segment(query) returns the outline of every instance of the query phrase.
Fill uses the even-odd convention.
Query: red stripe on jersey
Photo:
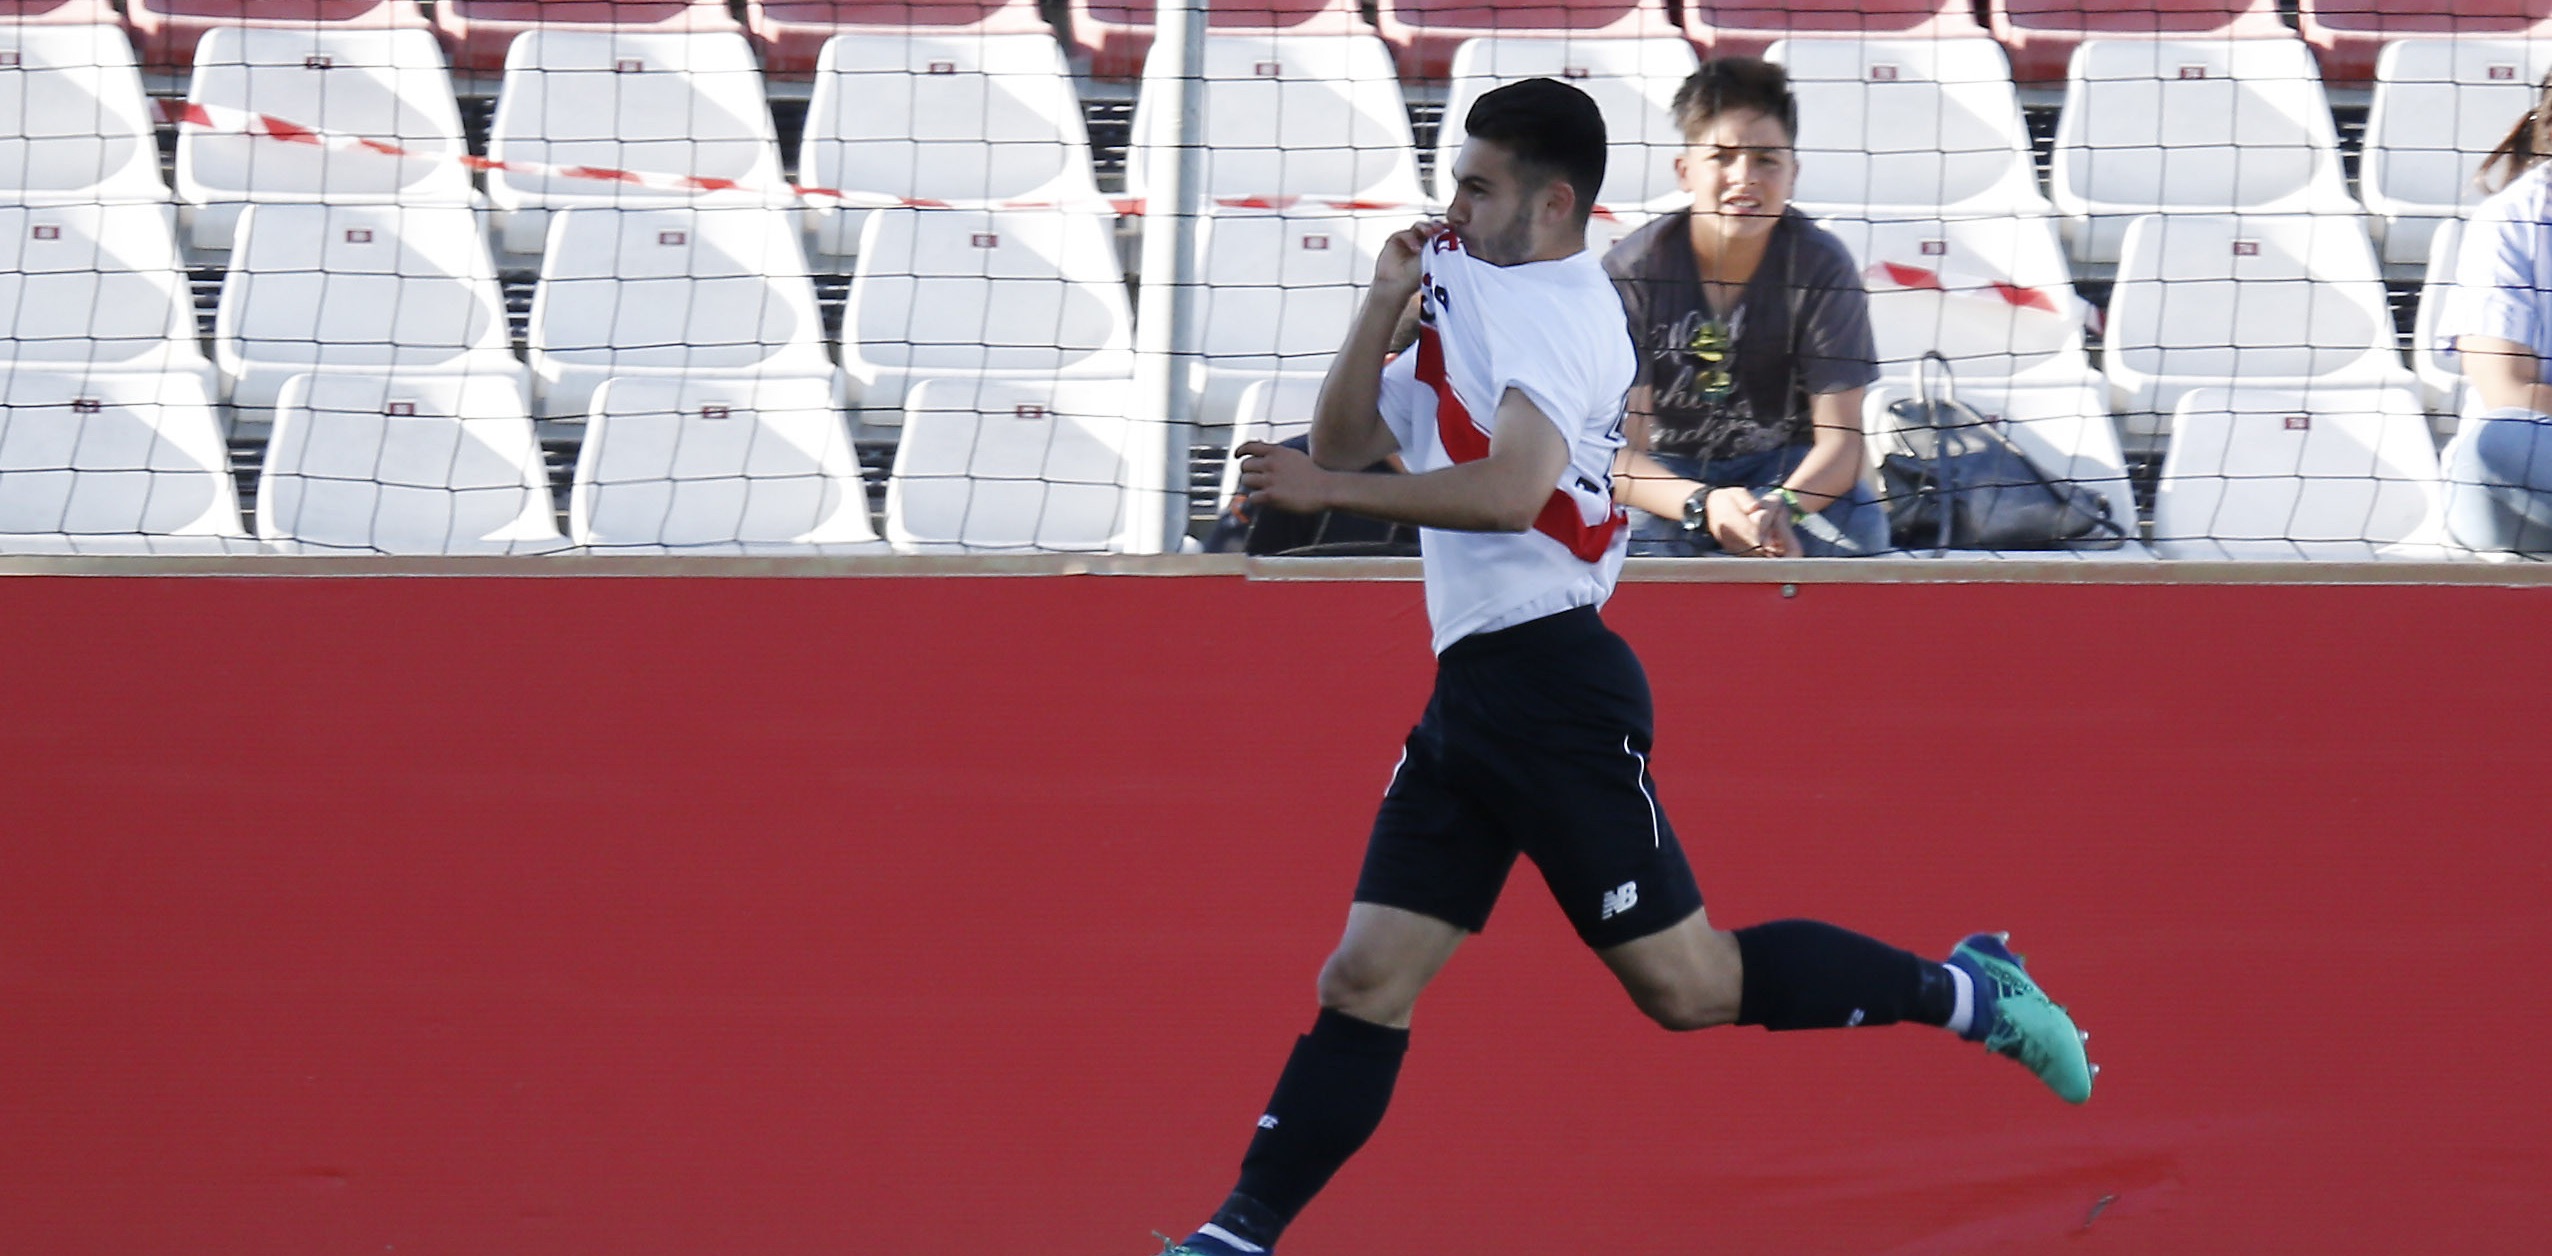
[[[1419,329],[1415,379],[1431,388],[1436,397],[1436,422],[1440,442],[1453,463],[1469,463],[1488,456],[1492,437],[1476,424],[1451,387],[1437,330],[1422,323]],[[1627,523],[1626,512],[1616,504],[1601,525],[1586,525],[1575,499],[1556,487],[1535,520],[1533,529],[1558,541],[1580,560],[1591,563],[1603,560],[1617,534]]]

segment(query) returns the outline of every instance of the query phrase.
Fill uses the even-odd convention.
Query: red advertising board
[[[1033,579],[0,579],[0,1251],[32,1253],[1145,1253],[1220,1200],[1342,919],[1366,823],[1430,676],[1416,585],[1084,577]],[[1671,1035],[1642,1021],[1526,874],[1421,1005],[1402,1086],[1384,1129],[1287,1237],[1286,1253],[2536,1252],[2552,1222],[2545,1088],[2552,943],[2552,593],[2466,586],[1627,585],[1607,615],[1644,654],[1659,700],[1656,776],[1720,924],[1815,915],[1935,953],[1970,929],[2004,929],[2092,1033],[2100,1092],[2070,1109],[2017,1068],[1928,1029]]]

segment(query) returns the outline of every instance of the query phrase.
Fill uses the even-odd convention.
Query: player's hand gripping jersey
[[[1520,534],[1421,530],[1427,598],[1436,651],[1467,635],[1517,624],[1576,606],[1602,604],[1612,591],[1624,553],[1627,521],[1611,497],[1611,465],[1621,446],[1625,398],[1637,364],[1620,298],[1594,255],[1583,250],[1566,258],[1501,267],[1474,258],[1448,229],[1429,244],[1423,257],[1419,343],[1384,369],[1378,406],[1411,472],[1422,473],[1488,456],[1497,406],[1510,387],[1522,393],[1557,426],[1570,450],[1570,460],[1532,529]]]

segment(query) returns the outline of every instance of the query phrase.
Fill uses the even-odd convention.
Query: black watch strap
[[[1707,529],[1706,502],[1709,495],[1716,490],[1716,486],[1704,483],[1687,497],[1683,505],[1681,524],[1688,531],[1702,531]]]

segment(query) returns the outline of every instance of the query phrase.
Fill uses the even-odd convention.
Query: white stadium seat
[[[288,378],[308,371],[447,375],[500,382],[520,399],[528,396],[528,373],[511,352],[505,305],[475,212],[464,206],[274,204],[248,206],[225,279],[215,327],[215,355],[234,406],[246,412],[273,409]]]
[[[2172,558],[2309,559],[2441,558],[2448,556],[2438,518],[2441,484],[2438,458],[2425,415],[2410,390],[2204,388],[2185,394],[2173,421],[2176,429],[2157,490],[2153,527],[2155,549]]]
[[[1968,380],[1962,376],[1956,386],[1957,399],[1997,421],[2043,474],[2096,490],[2109,502],[2110,517],[2126,527],[2128,540],[2116,550],[2024,551],[1952,551],[1946,556],[2033,558],[2068,556],[2090,559],[2147,558],[2153,556],[2135,536],[2139,518],[2120,443],[2097,378],[2073,385],[2014,385],[2002,379]],[[1914,394],[1909,384],[1890,382],[1873,387],[1866,396],[1864,416],[1874,466],[1890,452],[1905,452],[1889,405]]]
[[[0,377],[0,554],[210,554],[259,552],[242,523],[227,454],[209,393],[199,375],[95,374],[19,369]]]
[[[530,315],[528,340],[540,417],[582,416],[605,379],[622,376],[834,379],[800,237],[784,211],[745,206],[724,208],[570,209],[556,213]]]
[[[198,346],[195,313],[163,205],[129,203],[0,207],[0,365],[78,371],[179,372],[197,375],[212,387],[212,369]]]
[[[1883,378],[1864,401],[1873,461],[1895,446],[1889,403],[1911,395],[1918,365],[1926,352],[1939,351],[1950,361],[1957,397],[1986,415],[2005,421],[2007,431],[2044,473],[2097,489],[2109,500],[2111,517],[2133,530],[2138,516],[2103,381],[2085,350],[2084,307],[2076,294],[2055,225],[2045,217],[1886,220],[1822,219],[1862,264]],[[2116,550],[2061,551],[2090,559],[2151,557],[2132,539]],[[2051,552],[2014,552],[2005,557],[2047,557]],[[1991,552],[1952,552],[1957,557],[1993,556]]]
[[[851,403],[864,427],[899,423],[908,389],[924,378],[947,376],[1049,381],[1060,379],[1131,379],[1134,367],[1132,317],[1108,217],[1088,213],[1051,210],[888,209],[874,212],[866,225],[844,315],[842,357]]]
[[[1766,55],[1787,68],[1799,107],[1798,179],[1794,200],[1809,212],[1875,217],[1912,215],[1969,216],[2044,215],[2053,208],[2038,188],[2034,156],[2003,48],[1988,38],[1932,40],[1796,39],[1774,43]]]
[[[1883,376],[1891,382],[1910,383],[1924,354],[1936,351],[1948,358],[1959,386],[1997,381],[2001,386],[2074,388],[2098,381],[2086,348],[2083,304],[2076,294],[2055,224],[2046,217],[1878,220],[1834,216],[1820,223],[1839,238],[1860,264]]]
[[[1200,358],[1198,421],[1211,427],[1230,423],[1241,391],[1257,381],[1287,375],[1322,377],[1360,307],[1383,242],[1412,221],[1406,212],[1331,213],[1217,209],[1198,223],[1201,291],[1195,313]]]
[[[166,203],[170,195],[162,178],[152,115],[140,80],[131,44],[118,26],[0,25],[0,203],[21,204],[124,202]]]
[[[1424,202],[1404,95],[1389,51],[1379,38],[1367,35],[1293,35],[1217,31],[1206,36],[1202,138],[1203,194],[1207,199],[1312,197],[1414,205]],[[1170,137],[1178,86],[1155,72],[1162,59],[1151,58],[1136,109],[1127,172],[1129,196],[1146,196],[1152,163],[1177,159]]]
[[[472,206],[476,200],[460,118],[439,46],[429,30],[217,26],[207,32],[197,49],[188,102],[211,110],[243,111],[336,136],[355,137],[414,155],[401,156],[244,134],[211,117],[212,126],[180,126],[175,171],[181,218],[195,246],[213,250],[229,249],[240,209],[248,202]]]
[[[489,141],[489,156],[496,162],[732,180],[733,190],[701,191],[658,189],[607,178],[495,168],[487,174],[488,195],[505,216],[504,248],[511,253],[531,253],[543,247],[546,211],[578,207],[792,205],[758,68],[744,36],[732,32],[652,33],[633,30],[544,28],[518,35],[511,47]]]
[[[907,553],[1070,552],[1158,552],[1165,543],[1169,510],[1167,440],[1157,425],[1130,421],[1131,384],[1117,381],[1049,382],[945,379],[926,381],[911,392],[886,496],[885,533],[897,551]]]
[[[1060,45],[1044,34],[933,34],[917,29],[909,33],[845,33],[827,41],[819,58],[799,161],[800,179],[814,187],[957,204],[989,200],[1095,205],[1100,202],[1080,102]],[[853,254],[868,212],[814,198],[810,207],[820,254]]]
[[[300,374],[285,381],[260,476],[255,512],[258,535],[280,552],[303,554],[522,554],[555,551],[563,546],[539,446],[518,385],[497,377]]]
[[[570,505],[570,535],[588,553],[801,554],[885,553],[872,526],[859,464],[828,384],[813,380],[624,378],[609,381],[597,394],[577,465]]]
[[[2467,391],[2459,360],[2449,353],[2438,332],[2457,287],[2455,276],[2465,224],[2461,218],[2447,218],[2438,223],[2432,234],[2415,316],[2411,363],[2430,413],[2447,417],[2448,431],[2466,406]]]
[[[2335,125],[2310,49],[2299,38],[2207,40],[2101,39],[2083,41],[2074,54],[2052,162],[2052,197],[2077,260],[2103,264],[2118,260],[2124,232],[2132,218],[2149,213],[2301,213],[2347,215],[2353,227],[2361,210],[2345,187]]]
[[[1478,97],[1499,86],[1531,77],[1557,78],[1589,94],[1603,112],[1608,140],[1607,173],[1597,203],[1622,211],[1664,200],[1679,208],[1684,200],[1671,163],[1684,144],[1670,107],[1676,90],[1698,65],[1691,43],[1681,38],[1578,38],[1522,35],[1472,38],[1457,46],[1452,59],[1452,79],[1436,146],[1435,193],[1439,203],[1451,200],[1455,160],[1466,137],[1464,121]]]
[[[1231,444],[1235,447],[1252,440],[1279,442],[1309,433],[1324,377],[1313,375],[1287,375],[1253,382],[1243,389],[1235,407]]]
[[[2381,53],[2364,137],[2360,182],[2387,263],[2418,264],[2427,260],[2429,238],[2440,222],[2460,216],[2485,196],[2473,179],[2483,159],[2534,104],[2546,71],[2552,69],[2552,47],[2519,40],[2417,39],[2392,42]]]
[[[2402,362],[2394,322],[2369,241],[2353,217],[2173,214],[2142,217],[2129,227],[2108,314],[2104,357],[2114,407],[2133,436],[2161,436],[2183,392],[2210,385],[2303,389],[2413,387],[2416,381]]]

